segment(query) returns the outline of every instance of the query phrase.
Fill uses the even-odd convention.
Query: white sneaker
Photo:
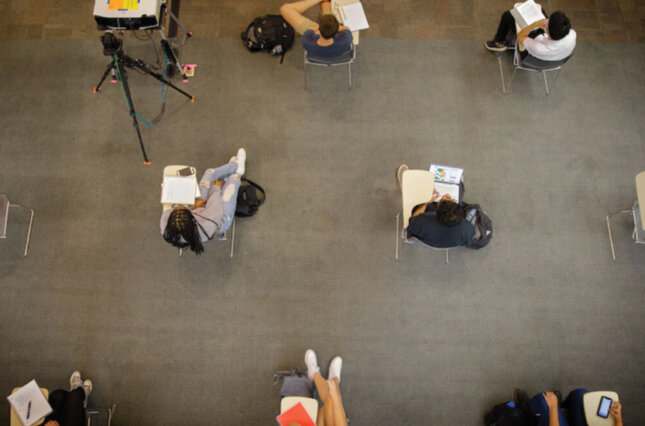
[[[70,391],[75,389],[78,387],[82,386],[82,384],[81,373],[78,371],[74,371],[71,376],[70,379]]]
[[[241,176],[244,174],[245,170],[246,152],[244,148],[239,148],[236,157],[237,167],[236,174],[237,174]]]
[[[328,380],[331,380],[335,378],[338,378],[339,383],[340,381],[341,372],[342,366],[342,359],[340,356],[336,356],[338,357],[333,358],[330,364],[328,378]]]
[[[93,387],[92,382],[91,380],[87,379],[82,384],[85,394],[84,407],[88,406],[87,405],[87,401],[89,396],[92,391]]]
[[[305,363],[307,367],[307,374],[309,379],[313,381],[314,374],[320,372],[320,368],[319,368],[316,355],[314,351],[310,349],[308,349],[305,354]]]

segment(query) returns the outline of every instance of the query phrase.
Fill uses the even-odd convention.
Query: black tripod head
[[[103,51],[104,55],[108,56],[112,56],[116,54],[120,56],[124,53],[122,47],[123,41],[115,36],[111,30],[109,31],[105,31],[103,35],[100,38],[103,45]]]

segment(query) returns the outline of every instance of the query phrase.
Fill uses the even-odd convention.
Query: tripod
[[[116,72],[119,76],[122,83],[129,110],[130,115],[133,121],[133,125],[136,131],[139,143],[143,156],[144,164],[148,165],[150,162],[147,157],[134,107],[128,82],[126,68],[135,69],[139,70],[151,76],[189,98],[194,103],[195,97],[180,89],[164,78],[161,74],[151,71],[148,65],[139,59],[134,59],[128,56],[120,48],[112,54],[112,60],[108,65],[103,75],[98,84],[94,89],[94,93],[99,92],[102,84],[110,72]]]

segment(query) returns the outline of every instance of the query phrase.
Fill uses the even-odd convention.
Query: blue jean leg
[[[543,393],[537,393],[529,402],[529,410],[534,416],[539,415],[538,422],[540,426],[549,426],[549,409],[547,404],[542,394]],[[568,422],[564,417],[562,411],[558,408],[559,422],[560,426],[568,426]]]
[[[234,174],[237,169],[237,164],[230,162],[222,166],[215,168],[210,168],[206,170],[200,181],[199,187],[201,192],[200,198],[207,200],[208,198],[209,192],[214,180],[217,179],[224,179],[233,174]]]
[[[241,177],[237,174],[232,174],[226,181],[221,190],[223,215],[222,222],[222,230],[227,231],[232,224],[236,208],[237,198],[238,193],[241,183]]]
[[[584,412],[583,401],[583,395],[589,391],[583,388],[579,388],[570,392],[569,394],[563,403],[563,407],[568,409],[569,424],[572,426],[587,426],[587,424]]]

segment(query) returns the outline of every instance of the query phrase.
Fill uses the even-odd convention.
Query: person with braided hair
[[[245,169],[246,151],[241,147],[235,156],[226,164],[220,167],[207,169],[200,181],[200,197],[196,198],[194,207],[192,209],[179,205],[163,212],[160,221],[161,233],[166,241],[175,247],[182,248],[188,247],[197,254],[204,252],[203,243],[219,238],[226,232],[233,222],[237,200],[237,195]]]

